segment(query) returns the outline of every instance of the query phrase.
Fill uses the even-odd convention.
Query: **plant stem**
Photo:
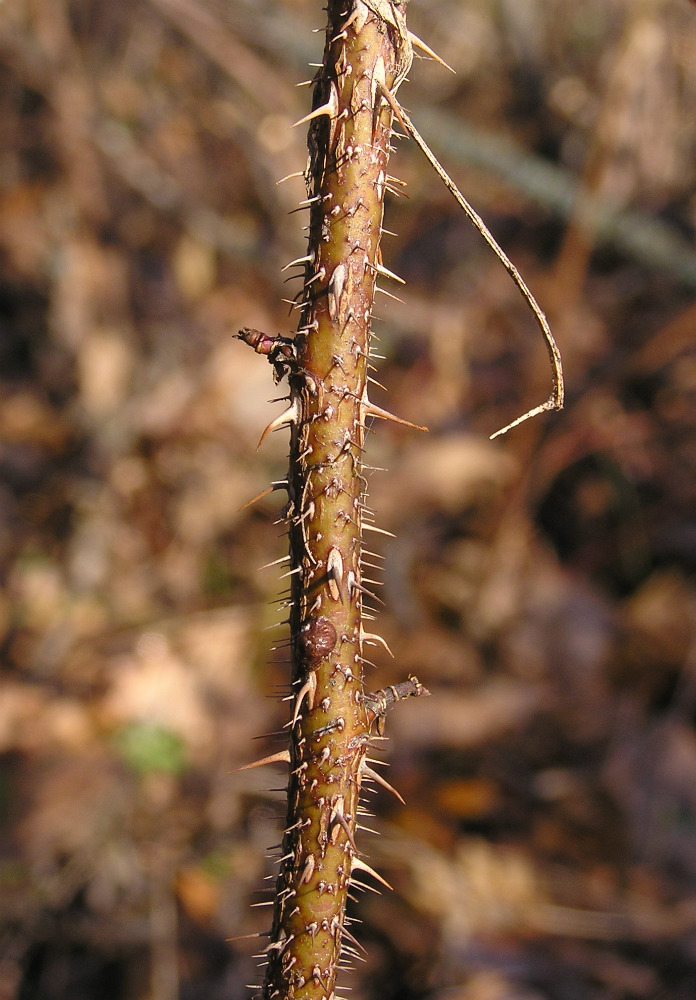
[[[396,90],[409,57],[400,3],[330,0],[324,62],[316,77],[308,142],[310,155],[306,179],[310,217],[299,325],[292,349],[275,355],[276,373],[289,373],[290,407],[269,429],[288,423],[291,429],[288,514],[291,566],[290,616],[293,706],[287,821],[283,838],[264,993],[265,1000],[329,1000],[333,997],[338,964],[345,935],[345,906],[353,869],[359,864],[355,843],[357,809],[370,726],[376,714],[363,695],[363,595],[361,556],[366,481],[361,468],[366,418],[389,415],[370,404],[366,393],[371,317],[377,272],[381,270],[379,247],[393,111],[382,101],[380,86]],[[271,353],[257,338],[258,351]]]

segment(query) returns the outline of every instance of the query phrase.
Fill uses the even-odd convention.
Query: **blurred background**
[[[363,833],[359,846],[396,891],[362,895],[353,905],[366,958],[345,980],[356,1000],[686,1000],[696,994],[696,194],[696,7],[683,0],[413,0],[409,25],[457,71],[418,59],[399,95],[419,128],[525,276],[551,321],[566,364],[567,406],[490,443],[487,435],[548,396],[551,380],[545,348],[517,290],[412,144],[400,140],[391,169],[408,187],[387,205],[384,261],[407,280],[400,302],[378,298],[379,403],[431,429],[428,436],[382,424],[370,438],[371,498],[378,524],[397,538],[370,537],[384,557],[384,609],[377,623],[396,659],[377,649],[367,684],[374,689],[416,673],[433,695],[397,706],[378,751],[407,806],[380,791],[369,799],[379,837]],[[257,568],[284,555],[279,493],[241,511],[239,507],[285,473],[287,440],[280,432],[255,451],[262,428],[279,410],[268,364],[234,338],[240,325],[290,335],[283,264],[304,254],[301,177],[276,183],[306,164],[305,128],[290,128],[309,108],[308,80],[323,51],[323,11],[306,0],[4,0],[0,8],[0,934],[0,1000],[238,1000],[257,979],[254,941],[227,940],[268,928],[269,910],[253,908],[274,870],[266,849],[279,839],[284,772],[232,770],[281,747],[288,708],[276,695],[288,676],[277,628],[278,570]]]

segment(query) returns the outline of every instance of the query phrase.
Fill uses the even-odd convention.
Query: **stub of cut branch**
[[[421,684],[417,677],[411,676],[406,680],[369,694],[365,693],[364,698],[371,724],[376,722],[378,734],[383,736],[386,712],[398,702],[411,697],[429,696],[430,692]]]

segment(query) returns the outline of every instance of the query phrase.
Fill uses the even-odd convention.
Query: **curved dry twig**
[[[553,374],[553,389],[548,399],[543,403],[531,409],[491,435],[491,439],[498,437],[530,418],[547,411],[563,409],[564,400],[564,384],[561,354],[546,318],[519,271],[499,245],[482,219],[465,198],[424,140],[403,108],[391,92],[382,86],[381,92],[405,131],[409,134],[472,223],[499,259],[511,277],[530,308],[541,330],[548,352]]]

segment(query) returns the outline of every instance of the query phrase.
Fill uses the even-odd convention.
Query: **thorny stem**
[[[294,341],[268,338],[254,330],[239,335],[273,362],[277,377],[290,376],[290,407],[265,432],[289,423],[291,431],[288,516],[291,564],[290,618],[293,704],[287,822],[282,844],[270,942],[263,953],[268,963],[263,993],[265,1000],[333,1000],[339,956],[346,945],[345,907],[353,869],[370,870],[357,856],[355,840],[360,782],[371,773],[364,762],[371,725],[397,695],[364,696],[362,671],[364,632],[362,623],[364,594],[369,596],[360,571],[366,482],[361,468],[366,418],[392,416],[369,403],[366,388],[372,308],[377,274],[382,270],[379,250],[392,116],[379,88],[395,91],[410,66],[411,49],[403,18],[404,3],[381,0],[330,0],[324,62],[316,77],[308,141],[309,159],[306,177],[310,218],[299,326]],[[414,679],[403,695],[427,693]]]
[[[267,963],[263,1000],[335,1000],[335,981],[341,953],[353,951],[345,915],[348,892],[356,868],[384,882],[358,855],[355,838],[361,782],[369,778],[398,793],[367,764],[366,753],[373,723],[381,736],[387,709],[405,697],[428,694],[416,677],[369,695],[363,687],[363,644],[384,641],[363,629],[363,596],[373,597],[362,578],[362,532],[373,526],[364,522],[366,487],[362,457],[367,418],[376,417],[407,423],[371,403],[366,392],[371,319],[377,274],[396,278],[381,265],[380,243],[393,113],[417,143],[452,194],[498,256],[530,306],[543,332],[553,368],[554,386],[548,401],[507,426],[499,434],[537,413],[563,405],[561,358],[545,318],[518,272],[424,142],[394,95],[412,65],[412,44],[439,58],[406,28],[404,12],[408,0],[329,0],[324,60],[316,76],[312,112],[296,124],[309,122],[306,208],[310,208],[308,253],[290,266],[304,265],[303,288],[292,304],[301,314],[295,338],[273,337],[256,330],[241,329],[239,337],[272,362],[276,382],[287,376],[290,386],[289,407],[269,424],[261,438],[287,424],[291,432],[288,479],[266,489],[286,488],[290,562],[289,624],[292,667],[291,748],[247,766],[284,761],[290,765],[287,820],[282,842],[270,940],[262,955]]]

